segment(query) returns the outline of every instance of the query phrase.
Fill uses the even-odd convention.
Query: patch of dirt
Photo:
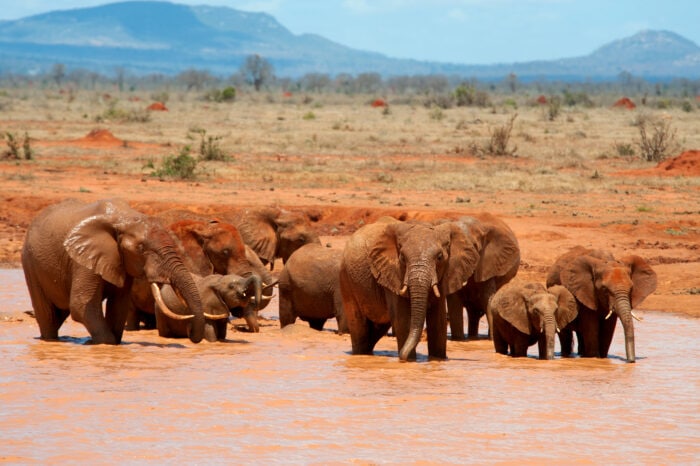
[[[659,162],[657,166],[652,168],[635,170],[628,170],[615,173],[615,175],[636,176],[669,176],[673,177],[680,176],[686,176],[695,177],[700,176],[700,150],[687,150],[676,156]]]

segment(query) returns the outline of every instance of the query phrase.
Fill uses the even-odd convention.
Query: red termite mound
[[[655,170],[662,172],[669,175],[692,176],[700,176],[700,150],[688,150],[675,157],[663,161],[658,164]]]
[[[111,145],[113,144],[118,145],[123,143],[123,141],[115,137],[109,130],[105,129],[94,129],[84,137],[78,140],[78,142],[89,143],[107,144]]]
[[[379,99],[375,99],[371,104],[371,106],[375,108],[380,107],[386,107],[387,105],[386,101],[378,98]]]
[[[627,97],[622,97],[613,104],[614,109],[615,108],[620,108],[631,109],[629,110],[636,108],[636,106],[632,100],[631,100]]]
[[[542,95],[540,95],[536,100],[537,103],[543,105],[547,104],[547,100],[546,96]]]
[[[153,103],[147,107],[147,110],[154,111],[168,111],[167,107],[161,102],[155,102]]]

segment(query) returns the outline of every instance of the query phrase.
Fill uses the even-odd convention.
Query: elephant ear
[[[656,290],[657,284],[657,276],[655,272],[647,262],[641,257],[634,255],[628,255],[619,260],[630,268],[630,277],[633,283],[632,291],[630,299],[632,308],[637,307],[647,296]]]
[[[371,235],[368,239],[369,248],[370,269],[372,274],[379,284],[394,293],[398,295],[402,287],[402,276],[396,228],[399,226],[406,226],[402,224],[376,224],[369,227],[377,230],[376,233]]]
[[[443,287],[446,295],[452,294],[461,289],[472,274],[473,274],[479,260],[479,248],[477,243],[474,238],[470,235],[465,234],[464,230],[456,224],[452,222],[447,222],[434,227],[436,231],[441,232],[449,237],[449,255],[448,264],[443,281]]]
[[[489,222],[481,222],[484,230],[484,234],[482,242],[481,258],[474,272],[474,280],[481,283],[494,277],[507,275],[514,268],[518,268],[520,261],[520,249],[516,238],[513,232],[504,224],[499,224],[495,218],[493,223]]]
[[[531,334],[527,303],[529,297],[524,288],[522,289],[513,287],[502,288],[495,296],[490,304],[495,308],[493,312],[499,315],[519,331],[524,334]]]
[[[71,259],[82,266],[87,268],[98,274],[105,280],[118,287],[123,287],[126,275],[116,237],[117,233],[111,218],[105,215],[97,215],[86,218],[78,224],[70,231],[63,244]]]
[[[562,265],[560,276],[562,284],[584,305],[590,309],[596,309],[597,305],[594,273],[595,267],[603,266],[604,262],[599,259],[586,255],[581,255]]]
[[[550,286],[547,291],[555,296],[557,300],[557,311],[555,314],[556,321],[558,328],[563,329],[577,317],[578,311],[576,301],[574,297],[564,286],[558,285]]]
[[[261,259],[269,263],[274,263],[276,253],[278,245],[277,240],[277,229],[274,217],[274,211],[270,210],[265,210],[261,212],[255,212],[249,213],[242,218],[236,225],[245,243],[249,245]]]

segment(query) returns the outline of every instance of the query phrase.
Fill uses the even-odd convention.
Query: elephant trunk
[[[416,348],[422,334],[426,318],[426,313],[428,301],[428,297],[431,287],[431,280],[423,274],[418,275],[420,276],[410,277],[408,281],[408,285],[410,300],[411,317],[410,318],[410,328],[408,336],[399,353],[400,361],[405,362]]]
[[[183,299],[189,310],[195,317],[190,321],[188,336],[193,343],[198,343],[204,338],[205,324],[205,320],[202,302],[196,285],[192,277],[180,260],[171,260],[170,275],[171,286]]]
[[[554,360],[555,337],[556,331],[557,326],[555,320],[554,315],[546,315],[544,318],[544,329],[546,348],[546,355],[540,355],[540,359]]]
[[[620,319],[625,335],[625,345],[627,362],[631,363],[635,363],[635,347],[634,326],[631,306],[629,298],[629,294],[625,292],[615,294],[615,310]]]
[[[245,307],[243,316],[249,329],[253,332],[258,333],[260,329],[259,328],[258,317],[257,312],[261,305],[262,295],[262,282],[259,276],[253,274],[247,278],[244,284],[246,291],[246,295],[253,294],[254,303],[250,303]]]

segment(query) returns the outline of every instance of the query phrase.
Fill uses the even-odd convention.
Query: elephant
[[[610,252],[576,246],[559,257],[550,269],[547,276],[547,286],[558,284],[565,286],[575,297],[578,305],[578,316],[570,327],[560,335],[563,355],[570,355],[572,348],[572,331],[576,331],[579,346],[578,351],[580,356],[606,358],[611,344],[618,318],[621,322],[625,335],[626,360],[630,363],[635,362],[635,343],[633,319],[637,318],[632,309],[639,305],[648,295],[655,291],[657,284],[657,275],[650,265],[641,257],[634,255],[628,255],[616,260]],[[615,318],[609,319],[614,312]]]
[[[151,285],[153,293],[158,294],[160,285],[171,284],[185,300],[191,313],[185,316],[170,316],[186,321],[187,334],[192,342],[197,343],[204,337],[204,313],[197,287],[187,269],[173,239],[159,220],[132,209],[126,201],[120,199],[104,200],[91,203],[70,199],[46,208],[37,215],[29,225],[21,255],[22,265],[42,340],[58,340],[58,331],[68,315],[85,326],[94,344],[120,344],[127,315],[132,307],[131,290],[134,280],[142,278]],[[102,301],[106,299],[106,308],[103,314]]]
[[[310,327],[316,330],[322,330],[327,319],[333,318],[337,320],[339,334],[348,332],[347,325],[343,311],[339,282],[339,274],[343,251],[339,249],[330,249],[318,243],[305,244],[294,252],[284,266],[279,279],[279,314],[280,324],[282,328],[295,322],[297,318],[309,322]]]
[[[258,330],[257,315],[254,307],[248,305],[260,291],[259,277],[252,275],[245,278],[234,274],[225,275],[215,274],[203,276],[191,274],[196,284],[204,307],[205,324],[204,339],[211,342],[226,339],[229,314],[246,319],[249,328]],[[185,337],[187,330],[182,321],[167,317],[172,313],[186,315],[189,311],[185,303],[180,300],[172,286],[166,285],[161,288],[161,297],[156,300],[155,312],[157,329],[161,337]]]
[[[527,357],[527,348],[538,342],[539,359],[554,359],[555,335],[560,329],[565,327],[576,318],[578,312],[575,297],[562,285],[553,285],[549,289],[538,283],[520,283],[510,282],[499,289],[489,302],[489,313],[492,317],[492,332],[495,351],[501,354],[508,354],[508,349],[513,357]]]
[[[243,241],[237,229],[234,225],[216,220],[207,220],[189,218],[171,223],[169,229],[177,239],[188,270],[202,276],[216,273],[221,275],[234,274],[246,277],[252,275],[259,277],[258,285],[262,287],[259,294],[257,291],[254,295],[262,298],[251,300],[247,305],[256,311],[265,308],[272,298],[273,288],[277,281],[252,250]],[[136,282],[133,299],[135,303],[136,312],[129,315],[127,319],[127,330],[138,330],[141,321],[149,323],[153,314],[153,300],[144,281]],[[258,331],[259,327],[256,323],[248,327],[253,331]],[[252,316],[251,312],[246,311],[246,315]]]
[[[465,340],[464,327],[463,308],[466,308],[468,320],[468,338],[477,338],[480,318],[486,313],[489,320],[489,330],[491,325],[488,315],[488,302],[498,289],[510,281],[516,276],[520,263],[520,249],[516,236],[506,223],[489,213],[482,213],[472,216],[465,216],[453,222],[458,225],[476,246],[479,252],[479,260],[473,274],[462,288],[447,297],[448,316],[452,340]]]
[[[344,249],[339,278],[344,311],[352,344],[352,353],[371,355],[377,342],[392,327],[397,339],[399,358],[402,362],[416,359],[416,346],[427,323],[428,357],[435,359],[446,359],[447,317],[445,297],[459,289],[473,272],[478,260],[476,245],[470,244],[462,229],[451,223],[436,225],[403,222],[393,219],[385,219],[366,225],[350,236]]]
[[[314,243],[320,243],[318,235],[311,227],[306,217],[301,214],[274,207],[265,207],[254,209],[248,209],[233,215],[232,223],[238,228],[245,243],[251,247],[260,258],[263,264],[269,265],[273,271],[275,259],[281,258],[284,264],[294,251],[305,244]]]

